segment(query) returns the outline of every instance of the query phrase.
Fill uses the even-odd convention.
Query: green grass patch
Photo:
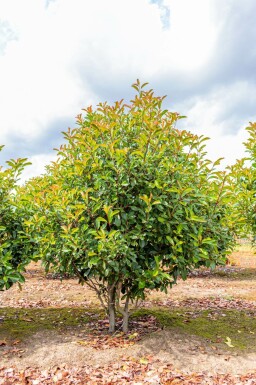
[[[84,326],[94,318],[99,316],[100,312],[94,309],[90,310],[83,308],[45,308],[35,309],[7,308],[0,308],[0,340],[24,339],[32,334],[42,330],[61,330],[73,327],[77,327]]]
[[[148,314],[155,316],[161,327],[168,328],[175,334],[175,331],[189,335],[193,335],[201,338],[207,343],[218,346],[224,349],[240,350],[247,351],[256,351],[256,321],[255,312],[230,310],[211,310],[199,311],[191,309],[179,309],[171,310],[155,308],[153,309],[143,309],[136,311],[133,315],[133,317],[137,317]],[[233,348],[224,343],[230,338]]]
[[[135,319],[147,315],[152,315],[156,317],[157,321],[161,327],[171,330],[175,334],[183,334],[187,336],[196,336],[200,338],[207,344],[229,350],[256,351],[256,322],[255,311],[244,311],[216,309],[212,310],[176,309],[150,308],[152,309],[141,309],[136,311],[132,314],[131,318]],[[100,309],[68,308],[47,308],[35,309],[7,308],[0,308],[0,340],[11,341],[16,339],[25,340],[38,331],[56,330],[56,332],[73,330],[81,328],[86,329],[89,322],[96,321],[100,318],[105,318],[104,314]],[[229,338],[234,348],[225,344]]]
[[[222,278],[226,278],[234,280],[256,280],[256,269],[254,268],[243,268],[245,269],[234,270],[234,271],[226,269],[227,270],[218,269],[214,270],[212,274],[213,276]]]

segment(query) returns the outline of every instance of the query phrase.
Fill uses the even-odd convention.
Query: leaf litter
[[[80,385],[85,384],[92,385],[131,384],[135,385],[150,384],[177,385],[181,384],[190,385],[202,384],[211,385],[252,385],[256,384],[256,370],[238,375],[229,373],[218,369],[217,373],[213,370],[202,371],[202,365],[198,367],[198,371],[192,370],[190,366],[186,366],[186,359],[179,369],[177,369],[177,361],[168,359],[168,363],[159,358],[158,354],[148,354],[149,350],[140,351],[139,356],[131,355],[132,350],[128,349],[138,344],[147,333],[161,332],[155,317],[149,315],[131,320],[131,332],[127,335],[123,335],[119,330],[112,336],[106,335],[107,320],[96,319],[92,322],[86,335],[75,336],[72,341],[73,345],[87,352],[87,348],[100,352],[121,349],[121,356],[111,362],[100,361],[89,365],[79,362],[75,365],[69,364],[49,365],[45,367],[29,364],[16,365],[12,359],[15,355],[18,359],[28,353],[20,345],[20,340],[13,341],[10,346],[3,338],[0,342],[1,350],[8,358],[8,363],[4,360],[0,366],[0,385],[10,385],[14,384],[27,385],[51,384],[64,385]],[[55,281],[41,277],[40,282],[34,280],[33,275],[31,289],[27,279],[25,292],[21,293],[12,289],[9,293],[3,293],[1,306],[11,306],[23,308],[41,308],[67,306],[73,307],[80,306],[90,306],[95,301],[91,297],[84,299],[84,295],[72,298],[72,290],[80,293],[81,289],[78,285],[74,287],[74,280],[70,279],[67,285],[62,284],[62,298],[57,298],[54,293],[58,291],[59,284]],[[176,309],[180,307],[198,310],[216,310],[220,312],[225,309],[248,310],[253,317],[255,313],[255,301],[247,301],[235,298],[212,297],[180,298],[170,298],[143,302],[143,308],[158,305]],[[203,346],[195,350],[195,363],[204,356],[209,357]],[[186,344],[180,352],[179,359],[185,358]],[[233,345],[233,341],[227,336],[225,342],[227,346]],[[228,363],[232,360],[232,356],[226,355],[223,359]],[[204,282],[206,287],[211,282],[208,272],[206,276],[208,282]],[[197,287],[197,278],[190,278],[194,283]],[[25,322],[32,323],[32,318],[28,318]],[[202,287],[200,282],[197,288],[201,291]],[[175,343],[179,342],[177,335]],[[193,354],[192,350],[186,354]],[[90,357],[83,362],[90,361]],[[159,340],[159,345],[163,342]]]
[[[155,385],[159,384],[166,385],[215,385],[252,385],[256,384],[256,372],[243,375],[216,374],[212,375],[204,372],[200,373],[185,373],[175,370],[171,364],[159,365],[159,361],[150,356],[139,360],[132,357],[123,357],[121,362],[104,365],[97,365],[95,366],[85,365],[81,367],[69,367],[65,364],[44,370],[36,368],[27,368],[23,370],[18,370],[14,367],[6,368],[0,368],[0,385],[7,385],[17,384],[22,385],[48,385],[52,384],[61,385],[110,385],[115,384],[126,385],[144,385],[142,384]]]
[[[120,320],[117,321],[117,330],[113,335],[106,334],[106,329],[108,326],[108,319],[94,321],[88,325],[91,333],[87,334],[83,340],[79,340],[72,342],[84,346],[91,347],[97,350],[103,350],[111,348],[126,348],[133,345],[139,341],[146,335],[160,330],[156,317],[150,315],[146,315],[140,317],[135,320],[130,320],[130,333],[125,334],[119,330],[122,328],[122,321]]]

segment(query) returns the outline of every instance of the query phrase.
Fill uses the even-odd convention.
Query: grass
[[[234,346],[234,350],[252,351],[256,351],[256,316],[251,312],[232,310],[214,310],[196,311],[192,309],[180,309],[176,311],[170,311],[166,309],[154,308],[156,309],[145,309],[139,310],[133,315],[136,317],[143,315],[150,314],[155,316],[161,326],[170,330],[175,334],[175,332],[183,333],[187,335],[193,335],[199,337],[207,343],[218,346],[225,349],[229,348],[225,343],[227,337],[230,338]]]
[[[32,309],[10,308],[0,308],[0,318],[2,321],[0,324],[0,339],[5,339],[9,340],[16,339],[25,339],[32,334],[42,330],[54,330],[58,331],[72,327],[73,328],[85,325],[91,320],[93,316],[98,316],[96,311],[91,312],[82,308],[54,308]]]
[[[222,348],[231,349],[225,343],[227,337],[230,338],[234,346],[233,350],[256,351],[256,325],[255,312],[249,311],[225,310],[205,310],[183,309],[171,310],[160,308],[138,309],[131,317],[135,319],[146,315],[152,315],[156,317],[160,327],[170,329],[174,334],[183,333],[187,336],[196,336],[201,338],[204,343],[218,346]],[[98,309],[70,308],[54,308],[32,309],[10,308],[0,308],[0,340],[5,341],[11,341],[17,339],[24,341],[33,334],[39,331],[54,330],[57,332],[79,329],[81,327],[86,328],[88,323],[103,316],[102,312]]]
[[[245,268],[241,270],[234,270],[234,271],[218,269],[214,270],[212,274],[213,276],[226,278],[234,280],[255,280],[256,276],[256,269],[252,268]]]

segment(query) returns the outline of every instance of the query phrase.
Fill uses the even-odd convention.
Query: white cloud
[[[196,1],[198,6],[190,7],[184,15],[182,11],[184,0],[169,2],[172,7],[171,15],[171,28],[164,32],[161,22],[161,9],[145,0],[138,1],[96,0],[92,2],[81,0],[56,0],[45,7],[41,0],[28,0],[24,2],[16,0],[0,3],[1,17],[8,22],[17,36],[17,40],[10,41],[0,62],[0,101],[1,105],[0,124],[1,130],[0,141],[6,143],[11,134],[31,143],[45,131],[52,120],[78,113],[83,106],[97,101],[97,97],[89,86],[90,76],[103,82],[106,77],[114,78],[128,74],[132,81],[141,76],[147,78],[157,72],[177,68],[181,71],[189,67],[193,68],[204,61],[209,53],[213,38],[213,28],[209,18],[209,2]],[[200,13],[194,8],[201,7]],[[206,50],[206,39],[209,45]]]
[[[212,137],[211,147],[216,147],[216,153],[221,148],[229,159],[232,153],[240,152],[240,138],[238,133],[251,117],[255,119],[255,83],[237,77],[239,72],[249,74],[236,67],[233,61],[229,71],[228,57],[225,57],[225,68],[222,74],[222,57],[217,55],[226,51],[222,44],[226,35],[231,42],[228,52],[229,54],[237,42],[232,42],[232,32],[236,25],[236,15],[234,23],[228,23],[232,18],[232,8],[237,16],[237,3],[233,0],[228,0],[225,4],[219,0],[161,0],[156,1],[144,0],[93,0],[56,0],[52,1],[34,0],[0,0],[0,21],[8,27],[0,40],[3,48],[0,53],[0,144],[6,144],[6,148],[13,146],[14,139],[19,141],[22,154],[16,152],[12,157],[29,156],[36,153],[48,155],[57,134],[53,122],[73,120],[83,107],[102,101],[125,97],[132,82],[139,78],[143,81],[149,81],[151,86],[157,86],[160,80],[163,92],[171,99],[175,98],[174,90],[179,93],[179,102],[174,109],[188,116],[185,127]],[[42,141],[49,135],[49,148],[34,149]],[[252,12],[252,1],[246,0],[247,6],[243,8]],[[227,143],[232,143],[234,151],[229,149]],[[224,80],[231,73],[229,81]],[[224,148],[219,143],[226,143]],[[229,32],[225,34],[226,25]]]
[[[185,108],[187,116],[188,116],[185,122],[186,127],[196,127],[196,130],[202,133],[206,131],[210,134],[224,135],[239,130],[241,124],[244,124],[244,115],[246,116],[247,122],[251,119],[256,119],[256,116],[254,107],[256,104],[256,86],[245,82],[240,81],[229,85],[216,87],[204,97],[200,96],[193,97],[184,103],[177,104],[175,107],[178,109]],[[232,126],[237,123],[237,127]]]
[[[209,136],[211,140],[207,144],[207,148],[210,158],[214,160],[224,156],[223,166],[233,163],[238,159],[245,156],[245,149],[243,143],[247,137],[247,133],[245,129],[249,124],[249,121],[256,121],[256,115],[254,107],[256,104],[256,87],[246,82],[239,81],[228,86],[214,88],[205,98],[199,97],[195,97],[188,100],[185,106],[180,104],[174,107],[178,111],[183,108],[182,114],[186,110],[187,118],[179,122],[179,126],[201,135]]]
[[[32,156],[28,159],[32,164],[32,165],[27,166],[24,170],[19,181],[20,186],[23,183],[27,180],[34,177],[41,175],[45,173],[45,166],[49,165],[51,161],[56,161],[57,157],[57,155],[53,153],[54,154],[40,154]]]
[[[224,158],[221,164],[221,168],[225,168],[226,166],[231,165],[235,163],[237,159],[240,159],[246,156],[243,143],[244,143],[248,136],[247,132],[243,126],[236,135],[226,135],[213,137],[207,144],[206,149],[208,152],[208,158],[214,161],[220,158]]]
[[[10,22],[18,34],[18,40],[12,42],[7,46],[6,51],[0,62],[0,81],[1,85],[0,94],[1,112],[0,117],[1,141],[8,141],[8,136],[13,135],[23,137],[25,141],[31,141],[42,134],[50,121],[60,117],[70,116],[70,112],[75,114],[79,112],[82,96],[91,103],[91,97],[86,90],[81,90],[79,81],[72,73],[70,66],[72,55],[72,44],[65,39],[60,39],[58,28],[56,33],[55,29],[58,24],[58,17],[53,13],[45,10],[41,1],[29,1],[21,6],[19,1],[14,2],[16,12],[10,13],[8,6],[5,10]]]
[[[166,49],[165,51],[167,68],[171,68],[177,72],[186,70],[193,71],[205,65],[210,58],[214,49],[218,35],[218,29],[216,25],[216,21],[213,17],[213,4],[211,0],[195,0],[191,1],[183,0],[165,0],[165,5],[168,5],[170,9],[170,28],[166,34]]]

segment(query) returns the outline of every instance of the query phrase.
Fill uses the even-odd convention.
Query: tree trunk
[[[124,333],[128,333],[129,326],[128,321],[129,323],[129,315],[128,308],[127,310],[123,312],[123,318],[122,329]]]
[[[109,287],[108,292],[108,307],[109,325],[109,333],[114,333],[116,324],[115,319],[116,314],[115,309],[115,287]]]
[[[123,311],[122,310],[123,320],[122,329],[124,333],[127,333],[129,328],[129,323],[128,325],[129,319],[129,294],[127,294],[127,295]]]

